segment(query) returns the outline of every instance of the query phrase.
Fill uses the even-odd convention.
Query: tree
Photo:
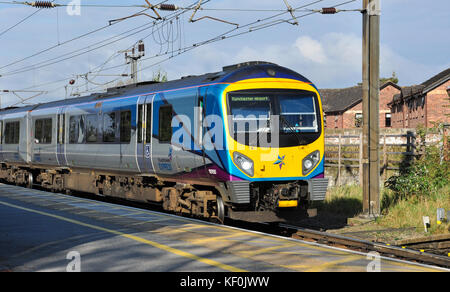
[[[392,74],[392,77],[388,78],[380,78],[380,85],[382,85],[388,82],[391,82],[395,84],[398,84],[399,81],[397,76],[396,75],[395,70]]]
[[[166,82],[168,81],[167,72],[161,69],[158,69],[158,71],[153,73],[152,81],[159,82]]]

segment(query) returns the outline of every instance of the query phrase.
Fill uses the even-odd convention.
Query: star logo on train
[[[284,161],[285,157],[285,156],[282,157],[278,156],[278,160],[273,164],[275,165],[279,165],[281,171],[282,167],[283,165],[284,167],[285,163]]]

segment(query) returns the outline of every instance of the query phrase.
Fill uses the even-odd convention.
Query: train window
[[[85,120],[84,116],[71,116],[69,122],[69,143],[72,144],[79,144],[84,143],[85,139]]]
[[[18,121],[16,122],[6,122],[5,125],[5,129],[4,133],[5,139],[5,144],[19,144],[20,140],[20,122]]]
[[[159,111],[159,139],[160,143],[164,143],[171,142],[172,136],[172,130],[173,130],[171,125],[172,121],[172,107],[173,106],[170,105],[166,106],[162,106]]]
[[[137,127],[138,129],[137,134],[137,141],[138,143],[142,143],[143,141],[143,105],[139,105],[138,108],[138,118]]]
[[[52,120],[53,119],[50,118],[46,119],[39,119],[35,121],[35,142],[38,144],[51,144],[52,142],[52,129],[53,131],[52,124]]]
[[[0,144],[3,144],[3,121],[0,121]]]
[[[115,113],[108,113],[103,115],[103,142],[109,143],[117,141],[116,140],[116,122],[115,117],[116,117]]]
[[[152,124],[152,106],[151,104],[147,104],[146,107],[147,116],[146,129],[146,143],[151,143],[152,133],[151,122]]]
[[[120,114],[120,142],[123,143],[130,143],[131,139],[131,111],[127,110],[129,111],[122,111]]]
[[[87,115],[86,118],[86,142],[89,143],[93,143],[97,142],[98,128],[98,118],[97,114],[93,114],[91,115]]]

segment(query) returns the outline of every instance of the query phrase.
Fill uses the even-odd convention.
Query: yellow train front
[[[329,180],[324,177],[324,133],[322,104],[318,90],[310,81],[298,73],[271,63],[254,62],[225,67],[222,79],[214,86],[209,86],[208,93],[209,101],[205,107],[206,115],[216,114],[223,118],[223,141],[215,141],[220,135],[210,135],[213,147],[205,152],[212,163],[207,166],[208,174],[212,174],[225,183],[220,184],[219,189],[229,217],[249,220],[251,213],[255,215],[271,212],[277,215],[283,215],[284,211],[305,206],[310,201],[324,200]]]

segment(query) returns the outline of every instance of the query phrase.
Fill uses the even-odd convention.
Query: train
[[[227,66],[218,72],[189,76],[166,82],[150,81],[110,88],[103,92],[75,98],[20,107],[0,109],[0,181],[31,188],[37,187],[56,192],[81,192],[159,205],[166,211],[223,222],[227,218],[252,221],[263,221],[267,218],[282,218],[286,214],[301,209],[314,201],[324,201],[329,180],[324,175],[324,116],[319,91],[313,83],[297,72],[269,62],[256,61]]]

